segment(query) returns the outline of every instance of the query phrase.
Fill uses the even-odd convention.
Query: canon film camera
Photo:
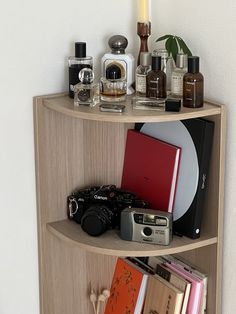
[[[133,241],[147,243],[163,245],[169,245],[172,239],[172,228],[173,214],[162,211],[150,209],[136,208],[127,208],[122,211],[121,216],[120,231],[120,235],[123,240]]]
[[[148,202],[137,198],[135,194],[118,188],[114,185],[104,185],[102,186],[96,186],[79,190],[68,196],[67,200],[68,218],[81,224],[82,229],[90,235],[95,236],[99,236],[107,230],[110,229],[119,228],[120,224],[120,217],[121,211],[125,208],[133,207],[148,208]]]

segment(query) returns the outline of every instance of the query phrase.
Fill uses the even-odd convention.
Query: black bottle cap
[[[86,57],[86,42],[76,42],[75,45],[75,57],[78,58],[82,58]]]
[[[109,66],[106,69],[106,78],[112,80],[120,79],[121,77],[121,71],[120,67],[114,64]]]
[[[152,56],[152,70],[157,71],[161,70],[161,56]]]
[[[188,59],[188,72],[191,73],[199,73],[199,57],[197,56],[189,56]]]
[[[165,104],[165,111],[175,112],[179,112],[181,107],[181,100],[179,99],[166,99]]]

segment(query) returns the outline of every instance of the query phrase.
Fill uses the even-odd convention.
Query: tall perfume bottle
[[[194,108],[198,108],[203,106],[204,98],[204,79],[203,75],[199,72],[199,57],[197,56],[189,56],[188,59],[188,73],[185,74],[183,78],[183,106],[186,107]]]
[[[150,98],[153,98],[160,99],[166,98],[166,74],[161,69],[161,56],[152,56],[152,66],[151,71],[148,72],[147,77],[147,91],[146,96]]]
[[[146,97],[146,78],[148,73],[151,69],[151,54],[148,52],[141,52],[140,55],[140,65],[137,67],[136,72],[136,95],[140,97]]]
[[[153,55],[161,56],[161,68],[166,74],[166,86],[167,94],[169,95],[171,92],[171,79],[172,73],[175,67],[175,63],[173,57],[171,56],[169,56],[168,51],[165,49],[158,49],[153,51]]]
[[[69,72],[69,96],[70,98],[74,98],[74,87],[78,82],[79,84],[79,72],[84,68],[92,68],[93,66],[93,58],[89,56],[86,56],[86,42],[76,42],[75,45],[75,56],[72,56],[68,58]]]
[[[118,102],[125,101],[126,97],[127,85],[126,80],[121,77],[121,71],[119,66],[115,64],[114,64],[107,67],[106,72],[106,77],[101,78],[100,83],[100,96],[102,101],[114,102]]]
[[[99,102],[99,85],[93,83],[94,77],[94,73],[92,69],[88,68],[84,68],[80,71],[79,75],[80,83],[76,84],[74,87],[74,106],[85,105],[93,107]]]
[[[102,76],[105,77],[106,75],[106,71],[109,66],[116,65],[120,67],[121,73],[121,79],[126,80],[127,84],[127,94],[131,94],[134,93],[134,89],[133,89],[132,85],[134,82],[134,58],[131,54],[127,54],[126,55],[125,50],[128,44],[128,42],[127,38],[121,35],[114,35],[109,39],[108,43],[110,48],[111,48],[111,52],[104,55],[101,60],[102,70]]]
[[[179,53],[181,54],[177,54],[176,59],[176,67],[172,73],[171,78],[171,96],[175,97],[179,97],[182,98],[183,96],[183,77],[187,71],[187,54]]]

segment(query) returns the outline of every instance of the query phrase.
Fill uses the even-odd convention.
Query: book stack
[[[206,313],[207,284],[207,276],[192,266],[176,257],[170,256],[162,257],[149,257],[146,264],[138,258],[118,258],[111,286],[111,295],[106,305],[105,314],[167,314],[202,314]]]

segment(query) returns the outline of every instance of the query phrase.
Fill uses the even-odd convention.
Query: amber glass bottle
[[[189,56],[188,59],[188,72],[184,75],[183,80],[183,106],[185,107],[194,108],[198,108],[203,106],[204,98],[204,79],[203,75],[199,72],[199,57],[195,56]]]
[[[147,84],[147,89],[146,96],[149,98],[166,98],[166,75],[161,69],[161,57],[159,56],[152,56],[152,66],[151,71],[148,72],[146,80]]]

